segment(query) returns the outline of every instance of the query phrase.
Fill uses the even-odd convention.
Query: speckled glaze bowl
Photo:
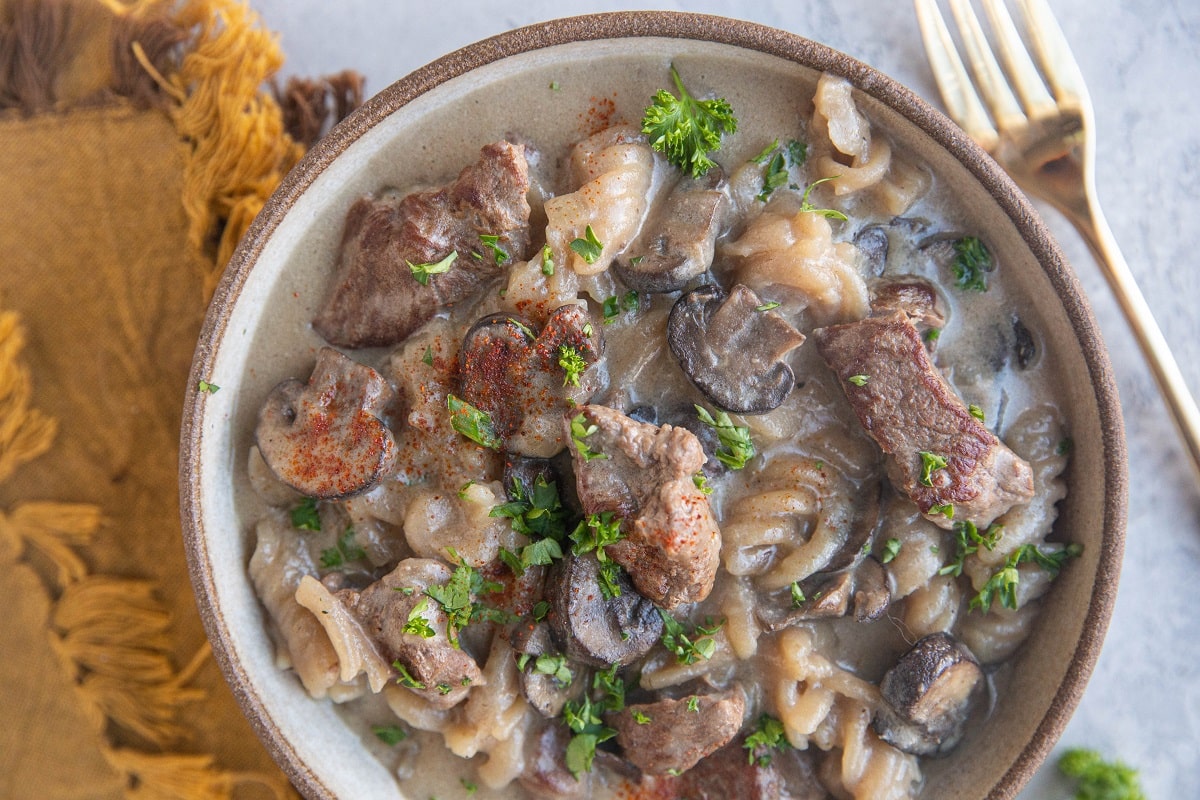
[[[355,197],[386,184],[405,186],[442,180],[473,158],[479,146],[535,121],[542,137],[563,145],[579,136],[578,112],[600,97],[607,113],[636,120],[671,61],[706,84],[732,88],[725,95],[743,114],[742,127],[788,129],[822,71],[846,77],[856,88],[859,105],[948,185],[974,225],[1004,257],[1005,277],[1027,305],[1021,313],[1038,324],[1060,363],[1074,453],[1054,538],[1084,543],[1084,555],[1060,576],[1044,607],[1035,630],[1012,661],[1012,681],[1005,702],[947,759],[923,762],[926,798],[1013,798],[1049,752],[1076,706],[1099,653],[1116,592],[1126,512],[1125,450],[1117,393],[1097,328],[1073,274],[1028,202],[996,164],[951,122],[892,80],[849,57],[795,35],[744,22],[691,14],[647,12],[607,14],[559,20],[513,31],[454,52],[385,89],[326,137],[283,182],[235,253],[209,311],[192,365],[190,387],[203,378],[223,387],[217,394],[189,391],[184,414],[180,483],[187,553],[198,602],[214,652],[243,709],[271,753],[304,795],[315,798],[401,798],[396,782],[325,702],[310,701],[293,674],[278,668],[247,567],[254,542],[245,464],[257,410],[279,374],[301,374],[322,342],[308,326],[328,281],[346,210]]]

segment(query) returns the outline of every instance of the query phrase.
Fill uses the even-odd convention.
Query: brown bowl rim
[[[1123,422],[1113,373],[1099,330],[1076,276],[1030,202],[994,160],[949,119],[899,83],[854,58],[796,34],[747,21],[706,14],[666,11],[623,11],[560,18],[508,31],[463,47],[415,71],[381,91],[323,138],[282,181],[241,241],[219,283],[202,326],[185,397],[180,454],[180,498],[186,557],[203,624],[221,670],[257,735],[293,783],[308,797],[334,797],[330,790],[297,755],[252,689],[249,677],[231,655],[231,645],[218,610],[200,513],[198,461],[203,429],[203,395],[190,389],[209,373],[232,308],[267,241],[298,198],[333,160],[375,125],[416,98],[450,80],[507,57],[579,41],[649,37],[692,39],[729,45],[776,56],[848,79],[854,86],[905,117],[952,154],[967,168],[1012,220],[1058,294],[1080,345],[1095,390],[1106,470],[1102,544],[1083,630],[1067,671],[1035,733],[1006,772],[987,792],[988,800],[1009,800],[1021,790],[1051,751],[1078,704],[1100,652],[1114,604],[1123,552],[1127,505],[1127,467]]]

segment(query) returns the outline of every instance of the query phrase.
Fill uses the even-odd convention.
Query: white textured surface
[[[1046,220],[1079,274],[1110,350],[1122,398],[1128,437],[1131,496],[1130,522],[1120,592],[1106,644],[1084,698],[1059,745],[1095,747],[1138,768],[1149,798],[1200,798],[1200,611],[1191,607],[1200,578],[1200,487],[1190,472],[1149,373],[1100,274],[1077,235],[1056,213],[1045,211]],[[1074,50],[1095,104],[1098,129],[1098,185],[1112,228],[1193,389],[1200,393],[1200,201],[1195,187],[1200,181],[1200,9],[1196,0],[1050,0]],[[508,29],[552,18],[599,11],[650,8],[703,12],[742,18],[794,32],[829,45],[878,68],[940,107],[909,4],[903,0],[779,0],[726,2],[588,3],[577,0],[445,0],[418,3],[410,0],[251,0],[270,28],[280,32],[288,60],[285,74],[321,75],[352,67],[367,76],[369,94],[451,50]],[[1022,800],[1066,798],[1067,788],[1047,766],[1021,796]]]

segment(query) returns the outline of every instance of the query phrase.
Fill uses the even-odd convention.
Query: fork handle
[[[1182,438],[1196,475],[1200,480],[1200,411],[1190,392],[1179,367],[1132,274],[1101,209],[1094,199],[1090,198],[1085,208],[1062,209],[1080,233],[1101,267],[1145,357]]]

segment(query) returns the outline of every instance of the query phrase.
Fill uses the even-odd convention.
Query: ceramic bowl
[[[532,124],[564,144],[579,137],[579,113],[602,99],[600,112],[636,119],[670,63],[710,85],[721,85],[735,108],[754,109],[742,125],[788,127],[819,73],[842,75],[856,87],[859,105],[949,186],[962,210],[1005,257],[1005,277],[1056,353],[1075,450],[1054,538],[1083,543],[1084,553],[1055,583],[1032,634],[1012,661],[1012,679],[1005,701],[951,757],[924,762],[925,798],[1007,798],[1015,795],[1051,750],[1080,697],[1098,655],[1115,595],[1125,519],[1125,453],[1117,394],[1099,333],[1076,279],[1027,200],[994,162],[946,118],[884,75],[840,53],[795,35],[743,22],[691,14],[649,12],[608,14],[559,20],[506,33],[448,55],[385,89],[334,130],[283,181],[234,255],[213,300],[196,350],[190,386],[203,378],[223,387],[217,394],[188,393],[182,437],[181,489],[184,536],[198,603],[218,662],[250,721],[278,763],[304,794],[316,798],[394,798],[403,796],[390,775],[327,703],[310,700],[292,674],[279,668],[246,567],[253,547],[254,496],[249,492],[245,464],[257,410],[269,389],[283,376],[305,374],[321,341],[308,325],[326,287],[348,205],[358,196],[386,184],[405,186],[441,181],[474,158],[480,145]],[[605,84],[599,76],[622,76]]]

